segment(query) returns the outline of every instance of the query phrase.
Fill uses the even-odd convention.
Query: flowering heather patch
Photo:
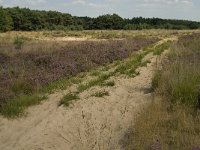
[[[200,37],[200,33],[194,33],[190,35],[186,35],[180,36],[179,41],[179,43],[181,43],[189,41],[195,39],[199,39]]]
[[[155,39],[127,39],[125,40],[117,40],[99,41],[65,42],[35,42],[37,43],[31,42],[27,43],[20,49],[15,49],[13,44],[8,45],[9,49],[8,50],[4,44],[0,49],[0,67],[0,92],[2,93],[0,97],[0,104],[19,95],[27,95],[33,93],[42,87],[52,82],[53,81],[61,79],[59,78],[74,76],[81,72],[87,71],[92,68],[110,63],[116,60],[121,60],[129,56],[143,47],[153,43],[157,40]],[[43,50],[45,44],[47,45]]]

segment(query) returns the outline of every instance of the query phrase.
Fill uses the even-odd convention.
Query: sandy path
[[[152,97],[151,93],[143,92],[150,87],[152,75],[155,67],[161,60],[149,53],[145,58],[152,61],[147,67],[139,68],[140,75],[134,78],[127,78],[117,77],[115,80],[117,86],[108,89],[110,96],[102,98],[91,97],[87,98],[84,93],[80,100],[76,102],[72,108],[58,107],[59,100],[66,91],[62,93],[57,93],[50,95],[48,100],[43,102],[41,105],[35,106],[28,109],[28,116],[17,120],[10,120],[0,117],[0,150],[93,150],[122,149],[120,139],[125,135],[126,131],[134,122],[134,117],[151,102]]]

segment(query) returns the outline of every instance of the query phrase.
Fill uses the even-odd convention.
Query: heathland
[[[29,32],[13,31],[4,33],[0,33],[0,94],[0,149],[31,149],[57,149],[61,150],[70,149],[125,149],[129,150],[136,149],[196,149],[200,148],[200,114],[199,110],[200,106],[200,93],[199,89],[200,85],[200,30],[156,30],[127,31],[123,30],[59,31],[39,31]]]

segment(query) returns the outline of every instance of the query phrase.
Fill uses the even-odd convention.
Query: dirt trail
[[[111,95],[103,98],[88,97],[83,93],[80,100],[76,102],[72,108],[58,107],[58,103],[60,99],[66,91],[50,95],[48,100],[44,102],[40,105],[29,108],[27,117],[21,118],[17,120],[10,120],[0,117],[0,150],[94,150],[103,150],[112,149],[119,150],[123,144],[120,141],[126,131],[134,122],[134,117],[151,102],[152,96],[148,91],[150,87],[153,72],[156,65],[160,64],[161,58],[150,54],[144,57],[152,62],[146,67],[139,68],[140,75],[134,78],[125,78],[119,77],[115,78],[116,86],[107,89]]]

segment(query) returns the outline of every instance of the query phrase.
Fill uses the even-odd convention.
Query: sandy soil
[[[152,95],[149,91],[153,72],[156,66],[160,64],[161,58],[149,54],[144,58],[152,61],[147,67],[138,68],[140,75],[134,78],[127,78],[119,77],[115,78],[116,86],[111,88],[107,88],[110,94],[111,95],[103,98],[89,97],[87,93],[81,95],[81,99],[74,104],[73,107],[67,108],[62,106],[58,108],[58,103],[60,99],[66,91],[61,92],[50,95],[48,100],[43,102],[41,105],[35,106],[28,109],[28,113],[26,117],[15,120],[9,120],[0,116],[0,149],[3,150],[94,150],[118,150],[123,149],[123,141],[121,140],[128,128],[134,124],[134,118],[152,101]],[[89,90],[88,92],[93,92],[93,90]]]
[[[85,41],[90,40],[88,38],[84,37],[79,37],[81,38],[75,37],[57,37],[51,38],[45,37],[43,38],[38,38],[38,40],[51,41]]]

